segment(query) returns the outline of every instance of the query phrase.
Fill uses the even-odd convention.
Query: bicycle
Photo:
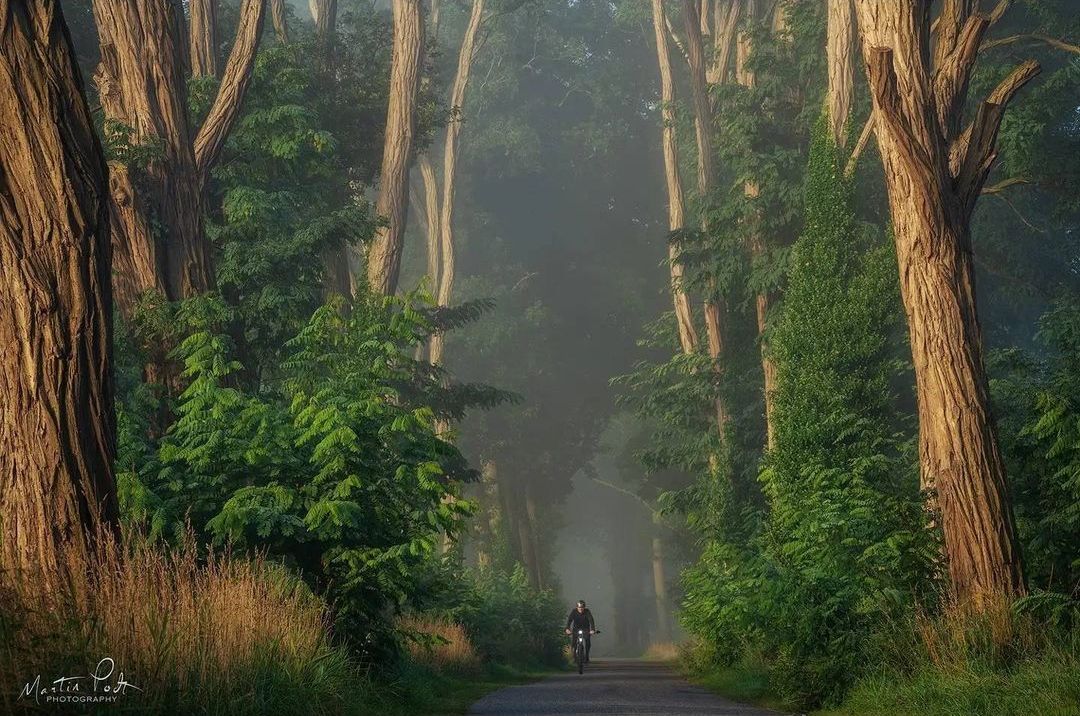
[[[575,663],[577,667],[579,675],[583,674],[584,666],[586,661],[585,630],[579,628],[574,635],[573,655]],[[592,635],[599,634],[600,630],[593,630]]]

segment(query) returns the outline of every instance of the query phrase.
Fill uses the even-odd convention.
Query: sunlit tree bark
[[[389,99],[379,193],[376,205],[377,212],[387,223],[379,228],[368,253],[367,277],[370,288],[378,293],[391,294],[396,291],[399,274],[408,202],[408,175],[413,155],[417,98],[424,39],[423,11],[420,0],[393,0],[394,31]]]
[[[288,25],[285,0],[270,0],[270,5],[272,22],[278,41],[284,44],[289,43],[288,29]]]
[[[452,293],[455,271],[453,219],[456,185],[458,144],[462,125],[465,98],[476,48],[476,40],[484,15],[484,0],[473,0],[469,19],[459,52],[456,72],[450,98],[450,117],[444,142],[443,175],[440,214],[438,222],[440,255],[436,301],[439,306],[449,306]],[[430,362],[434,365],[441,364],[444,346],[444,335],[436,332],[431,338],[430,349]]]
[[[662,0],[652,0],[652,15],[661,85],[662,143],[668,199],[668,218],[669,230],[674,234],[685,227],[685,209],[682,185],[679,173],[677,144],[676,139],[675,94],[667,32],[667,20]],[[672,294],[681,348],[686,353],[692,353],[697,350],[698,338],[694,325],[690,300],[683,286],[684,269],[679,258],[679,247],[675,241],[670,241],[668,246]]]
[[[920,434],[920,462],[923,487],[935,491],[953,591],[962,602],[978,608],[997,598],[1022,593],[1025,588],[1003,464],[991,411],[975,297],[970,218],[996,154],[996,139],[1007,103],[1040,69],[1034,61],[1023,62],[994,89],[966,122],[963,113],[970,80],[985,32],[1008,3],[1002,2],[992,15],[980,13],[975,0],[945,0],[932,31],[929,2],[858,0],[856,7],[871,91],[877,139],[885,170],[902,293],[907,316],[916,381]]]
[[[97,535],[115,532],[118,516],[113,470],[115,451],[112,360],[112,314],[107,173],[59,3],[52,0],[0,2],[0,214],[0,265],[4,277],[0,290],[0,401],[0,568],[31,571],[45,594],[66,582],[85,560]]]
[[[848,126],[854,94],[855,32],[853,0],[828,0],[827,46],[828,92],[827,110],[830,130],[837,147],[845,147],[847,143]]]
[[[216,56],[217,44],[217,0],[189,0],[189,41],[191,73],[193,77],[217,76],[217,60]]]
[[[215,285],[209,244],[203,229],[203,187],[238,113],[250,76],[261,30],[265,0],[244,0],[235,42],[214,101],[202,126],[196,131],[188,122],[182,17],[170,0],[93,0],[102,57],[95,76],[109,137],[131,147],[154,147],[152,156],[138,167],[121,159],[111,162],[110,183],[114,261],[114,289],[120,310],[130,316],[139,295],[154,290],[172,301],[210,291]]]

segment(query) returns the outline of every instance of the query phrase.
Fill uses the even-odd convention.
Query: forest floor
[[[528,714],[532,716],[592,716],[599,714],[666,716],[705,714],[713,716],[777,716],[780,712],[729,700],[688,682],[669,663],[650,661],[606,659],[593,661],[582,676],[575,673],[553,675],[530,684],[510,687],[494,691],[478,701],[468,712],[469,716],[510,716],[514,714]]]

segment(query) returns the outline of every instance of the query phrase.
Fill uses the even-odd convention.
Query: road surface
[[[594,660],[580,677],[576,672],[556,675],[531,684],[509,687],[491,693],[476,703],[468,713],[472,716],[592,716],[599,715],[656,716],[707,715],[716,716],[778,716],[778,712],[732,702],[685,681],[665,664],[632,660]]]

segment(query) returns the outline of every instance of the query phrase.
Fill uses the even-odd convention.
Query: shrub
[[[463,675],[474,675],[479,672],[481,664],[479,656],[462,625],[441,617],[419,614],[409,614],[398,618],[396,625],[405,640],[405,649],[410,658],[417,663],[440,673]]]

